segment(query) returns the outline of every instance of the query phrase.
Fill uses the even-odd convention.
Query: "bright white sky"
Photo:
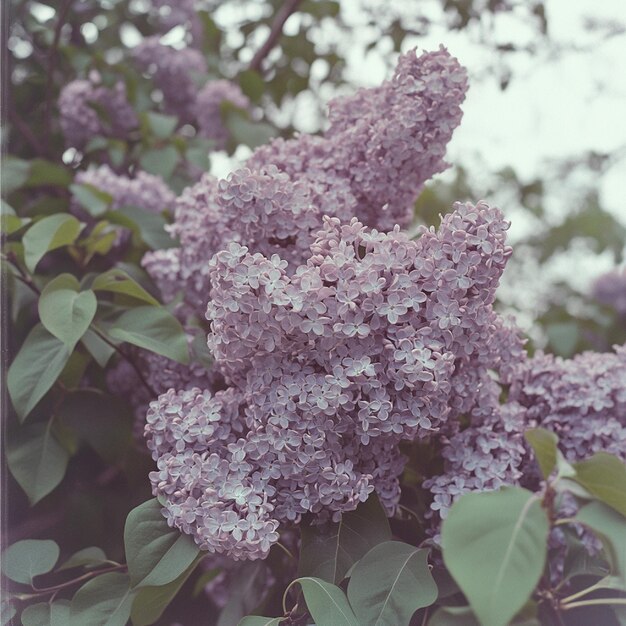
[[[493,52],[472,41],[466,31],[452,32],[436,28],[425,38],[407,38],[404,43],[405,50],[414,47],[432,49],[443,43],[468,69],[473,78],[464,109],[464,118],[449,147],[448,160],[469,166],[483,162],[490,171],[510,164],[521,176],[530,176],[541,171],[546,159],[575,156],[591,149],[604,152],[626,147],[626,32],[603,41],[599,33],[589,34],[583,27],[586,19],[614,21],[626,26],[626,0],[546,0],[550,40],[559,44],[584,48],[579,52],[567,51],[554,60],[520,53],[508,60],[513,70],[513,80],[505,91],[500,90],[497,77],[484,76],[484,68],[493,61]],[[626,221],[626,159],[622,159],[604,178],[601,183],[602,199],[607,207]],[[376,84],[388,74],[388,69],[377,55],[371,54],[364,60],[358,48],[352,47],[348,54],[351,79],[360,84]],[[493,34],[497,41],[524,44],[536,37],[535,31],[514,18],[507,20],[500,17],[497,22],[501,28]],[[358,16],[348,7],[357,0],[343,0],[344,16]],[[404,12],[410,3],[403,0]]]

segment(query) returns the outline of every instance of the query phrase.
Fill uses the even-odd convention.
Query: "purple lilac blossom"
[[[222,114],[222,105],[227,102],[240,109],[249,110],[251,106],[250,100],[245,96],[238,85],[228,80],[223,79],[210,81],[199,91],[195,104],[195,115],[200,135],[215,142],[215,149],[220,150],[226,148],[230,135],[229,131],[225,126]]]
[[[183,26],[191,34],[194,45],[198,44],[201,41],[203,29],[202,24],[196,11],[196,0],[176,0],[176,3],[171,0],[152,0],[152,4],[157,13],[158,18],[161,28],[166,32],[178,26]]]
[[[556,433],[559,438],[559,446],[568,462],[579,461],[599,451],[605,451],[626,460],[626,347],[615,346],[615,353],[584,352],[570,359],[539,353],[521,366],[512,382],[507,402],[498,415],[492,415],[484,422],[475,420],[469,427],[450,438],[444,447],[445,473],[423,483],[434,495],[431,509],[444,518],[453,501],[460,495],[471,491],[496,489],[503,484],[520,484],[520,479],[536,481],[537,477],[531,452],[524,443],[523,431],[539,426]]]
[[[220,182],[208,175],[181,195],[171,230],[181,242],[182,251],[178,258],[149,255],[144,264],[158,281],[181,274],[175,280],[193,307],[206,306],[209,290],[208,263],[213,255],[233,241],[246,245],[252,251],[269,255],[276,253],[294,269],[307,261],[308,247],[321,227],[323,214],[335,216],[347,222],[357,214],[362,222],[387,231],[397,223],[404,225],[410,221],[413,203],[426,179],[444,168],[443,155],[445,146],[461,117],[460,105],[466,90],[466,73],[454,58],[442,50],[417,56],[414,50],[401,57],[394,78],[373,90],[360,90],[356,95],[330,103],[331,128],[324,137],[301,136],[288,141],[278,140],[256,150],[245,167]],[[174,284],[163,284],[164,291],[173,292]],[[351,119],[351,102],[359,113]],[[170,259],[177,267],[166,267]]]
[[[500,211],[482,204],[456,204],[454,212],[444,218],[438,231],[423,229],[418,241],[411,241],[397,227],[387,235],[365,227],[355,219],[343,226],[337,218],[325,217],[306,264],[288,273],[288,264],[276,254],[265,256],[233,242],[210,261],[212,290],[207,312],[211,325],[208,343],[230,388],[214,395],[200,389],[167,392],[149,406],[145,436],[159,470],[151,474],[154,494],[166,498],[165,514],[170,524],[193,536],[200,547],[236,558],[263,558],[277,538],[279,522],[296,522],[309,511],[322,520],[353,509],[375,489],[390,515],[399,499],[399,477],[405,462],[398,448],[401,441],[430,437],[457,415],[453,409],[455,368],[469,358],[483,359],[498,319],[492,308],[495,289],[511,249],[504,244],[507,224]]]
[[[594,281],[591,291],[592,297],[599,302],[615,310],[620,317],[626,318],[626,266],[620,269],[615,269],[602,275]]]
[[[462,116],[460,105],[464,100],[467,87],[466,71],[442,46],[438,51],[424,53],[418,57],[414,49],[401,56],[392,79],[373,89],[362,89],[354,95],[332,101],[329,106],[330,127],[322,138],[305,135],[289,140],[277,139],[255,151],[246,165],[253,170],[273,164],[296,180],[304,180],[311,190],[313,202],[323,214],[336,216],[345,221],[356,215],[364,224],[386,231],[395,225],[406,226],[412,221],[414,203],[426,181],[448,166],[443,159],[446,146]]]
[[[75,182],[79,184],[88,184],[108,194],[113,198],[111,206],[113,210],[130,206],[140,208],[152,213],[158,214],[167,209],[173,209],[176,199],[175,195],[162,178],[140,170],[132,177],[116,174],[107,164],[78,173],[75,178]]]
[[[168,113],[178,116],[181,122],[193,121],[195,102],[199,90],[197,81],[207,74],[207,64],[201,52],[189,47],[177,49],[160,43],[157,36],[145,38],[133,51],[133,56],[141,70],[152,76],[156,85],[163,94],[164,110]]]
[[[88,79],[78,79],[67,84],[61,91],[58,102],[61,128],[67,145],[79,149],[83,148],[89,140],[96,136],[123,138],[138,125],[138,119],[134,110],[128,101],[125,84],[121,81],[111,88],[102,85],[98,72],[91,72]]]

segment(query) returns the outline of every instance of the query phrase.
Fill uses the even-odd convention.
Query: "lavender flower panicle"
[[[83,148],[89,140],[98,135],[110,137],[125,138],[127,134],[138,126],[138,119],[134,110],[128,101],[124,83],[120,81],[111,89],[101,84],[100,75],[95,71],[90,73],[89,78],[76,80],[65,85],[61,91],[58,102],[61,128],[66,140],[67,145],[79,149]]]
[[[586,352],[569,359],[539,353],[521,365],[512,381],[507,402],[497,414],[493,414],[484,422],[478,422],[452,437],[442,451],[446,462],[445,473],[423,483],[435,495],[431,508],[443,518],[456,497],[469,491],[495,489],[504,484],[519,484],[523,474],[525,481],[536,481],[531,451],[523,444],[523,431],[540,425],[559,435],[559,446],[567,460],[572,462],[581,460],[599,451],[605,451],[626,460],[626,346],[615,346],[615,353]]]
[[[137,171],[133,178],[117,174],[106,164],[77,173],[75,183],[90,185],[110,195],[113,199],[111,206],[113,210],[129,206],[140,208],[152,213],[159,214],[165,210],[173,208],[176,199],[174,194],[162,178],[143,171]]]
[[[313,202],[323,214],[336,216],[346,221],[356,214],[364,224],[386,231],[395,225],[406,226],[412,221],[414,203],[426,180],[447,167],[443,159],[445,148],[462,116],[460,107],[467,89],[466,72],[442,46],[438,51],[417,56],[414,50],[401,56],[392,79],[371,90],[361,90],[354,95],[333,101],[329,105],[330,128],[323,137],[302,136],[287,141],[279,139],[257,149],[248,162],[248,167],[253,170],[273,163],[293,179],[304,180],[311,189]]]
[[[198,126],[200,135],[214,141],[216,150],[225,149],[230,137],[229,131],[225,125],[222,115],[222,109],[223,103],[228,102],[241,109],[250,110],[251,106],[250,100],[245,96],[238,85],[228,80],[210,80],[198,93],[194,107],[195,116]]]
[[[497,318],[492,308],[494,290],[511,250],[505,244],[506,223],[501,213],[483,203],[476,206],[457,204],[438,231],[424,230],[418,241],[411,241],[397,228],[386,234],[365,227],[354,218],[348,225],[328,216],[310,249],[308,262],[293,269],[277,253],[268,257],[233,242],[210,261],[211,294],[207,312],[211,325],[208,344],[231,388],[213,395],[200,390],[169,392],[150,405],[146,429],[147,441],[160,470],[151,476],[154,493],[165,497],[168,523],[192,535],[201,547],[237,558],[263,558],[275,540],[279,522],[297,522],[306,511],[330,518],[353,509],[375,489],[391,515],[399,499],[399,477],[405,462],[397,447],[402,440],[431,437],[455,416],[451,409],[456,365],[470,358],[482,358]]]
[[[357,214],[363,223],[386,230],[409,221],[414,201],[424,181],[445,166],[442,159],[445,146],[461,116],[460,106],[466,90],[466,74],[454,58],[443,49],[418,56],[412,51],[401,57],[394,78],[373,91],[361,90],[354,97],[333,102],[330,106],[331,128],[325,137],[300,136],[288,141],[280,139],[256,150],[245,167],[219,183],[209,175],[184,192],[179,202],[172,230],[180,240],[183,251],[175,261],[179,265],[185,298],[205,307],[210,287],[206,268],[212,256],[233,241],[247,246],[249,250],[270,256],[275,253],[288,263],[291,271],[305,263],[309,253],[308,247],[322,226],[322,215],[330,215],[348,221]],[[174,268],[164,268],[165,257],[155,262],[152,257],[147,263],[161,276],[175,274]],[[349,118],[352,101],[359,103],[357,120]],[[371,93],[378,94],[369,105]]]
[[[197,78],[207,75],[207,66],[204,56],[198,50],[188,47],[180,49],[176,49],[160,43],[157,36],[145,38],[133,51],[133,57],[142,71],[146,72],[153,77],[155,84],[163,94],[164,110],[168,113],[178,116],[181,122],[193,121],[195,103],[199,88],[197,84]]]
[[[593,298],[602,304],[615,310],[620,317],[626,318],[626,265],[620,269],[615,269],[604,274],[597,278],[592,285],[591,294]]]

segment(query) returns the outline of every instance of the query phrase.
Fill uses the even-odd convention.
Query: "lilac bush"
[[[596,279],[592,285],[591,292],[592,297],[599,302],[604,305],[615,310],[618,315],[622,318],[626,318],[626,267],[607,272]]]
[[[211,297],[206,317],[211,321],[209,345],[230,389],[213,395],[198,388],[184,392],[169,391],[150,405],[145,431],[159,470],[151,475],[155,495],[165,496],[168,522],[193,535],[201,547],[237,558],[263,558],[276,539],[279,522],[297,522],[305,512],[336,518],[340,512],[352,510],[375,489],[390,515],[399,499],[398,477],[405,465],[397,445],[403,440],[431,438],[444,423],[457,417],[454,411],[455,368],[472,357],[480,359],[497,318],[492,308],[496,285],[511,250],[504,244],[507,223],[497,209],[467,203],[444,218],[438,231],[424,229],[417,241],[411,241],[397,228],[385,235],[354,220],[342,225],[338,218],[324,217],[324,227],[310,247],[309,260],[289,274],[287,262],[275,254],[268,258],[233,242],[210,262]]]
[[[414,50],[401,57],[393,78],[375,90],[360,90],[356,95],[329,103],[331,127],[324,137],[303,135],[288,141],[278,139],[256,150],[241,171],[235,172],[221,182],[206,174],[195,187],[186,190],[179,200],[171,230],[181,242],[181,253],[149,255],[143,263],[165,292],[170,293],[181,287],[186,300],[202,315],[210,287],[207,277],[208,261],[232,240],[267,255],[277,253],[294,268],[306,261],[308,249],[326,214],[347,221],[356,216],[365,224],[381,230],[389,230],[397,223],[406,227],[411,218],[414,202],[424,182],[445,167],[443,159],[445,147],[461,118],[460,106],[467,86],[466,74],[458,62],[443,49],[417,56]],[[350,124],[347,112],[353,104],[360,114],[358,123]]]
[[[201,135],[213,141],[217,150],[224,149],[231,135],[224,124],[222,109],[225,103],[229,103],[240,109],[247,110],[251,107],[250,101],[243,93],[238,85],[228,80],[223,79],[208,81],[197,95],[195,103],[195,116],[198,126]]]
[[[68,147],[83,148],[90,139],[99,135],[107,137],[124,137],[138,125],[138,117],[128,101],[125,84],[120,81],[110,88],[103,85],[99,73],[92,70],[87,79],[77,79],[67,84],[61,91],[58,102],[61,128]]]
[[[523,436],[524,430],[541,426],[557,434],[560,448],[568,462],[579,461],[598,451],[604,451],[626,459],[626,346],[616,346],[614,353],[585,352],[568,359],[540,353],[522,362],[512,382],[506,403],[487,420],[475,422],[446,441],[442,453],[445,460],[445,473],[423,483],[434,494],[431,509],[444,519],[453,501],[463,493],[496,489],[503,485],[519,484],[520,477],[537,477],[536,471],[531,470],[532,456]]]
[[[181,122],[193,121],[195,103],[199,90],[199,81],[205,78],[207,73],[207,66],[205,58],[198,50],[189,47],[178,49],[160,43],[158,36],[153,36],[145,39],[133,49],[133,57],[138,67],[145,73],[152,77],[155,85],[163,93],[163,107],[166,112],[178,116]]]
[[[75,183],[89,185],[113,197],[110,208],[114,210],[126,207],[136,207],[152,213],[159,214],[173,208],[176,199],[175,195],[162,178],[143,171],[137,171],[133,177],[117,174],[106,164],[101,166],[78,172],[75,178]]]

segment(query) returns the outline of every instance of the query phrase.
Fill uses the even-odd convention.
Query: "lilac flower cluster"
[[[228,80],[223,79],[210,81],[201,89],[197,96],[195,104],[195,116],[198,126],[201,135],[215,142],[215,149],[220,150],[226,147],[230,134],[224,123],[222,112],[223,105],[228,102],[241,109],[248,110],[251,106],[250,100],[245,96],[238,85]]]
[[[73,80],[62,88],[58,101],[61,127],[68,146],[81,149],[96,135],[123,138],[138,125],[138,118],[128,100],[124,83],[120,81],[112,88],[104,87],[97,72],[91,72],[88,79]]]
[[[355,215],[365,224],[386,231],[395,225],[406,226],[412,220],[414,203],[426,181],[447,166],[443,159],[446,146],[462,116],[461,106],[468,85],[465,69],[443,48],[417,56],[414,50],[401,56],[392,79],[377,88],[361,90],[354,95],[333,101],[329,106],[330,127],[323,137],[302,136],[287,141],[280,139],[258,149],[248,161],[248,167],[253,170],[272,164],[295,180],[304,180],[311,190],[313,202],[323,214],[336,216],[346,221]]]
[[[468,491],[495,489],[504,484],[518,484],[522,475],[533,480],[532,455],[524,443],[523,432],[527,429],[540,426],[558,434],[560,448],[568,461],[581,460],[599,451],[605,451],[626,459],[626,346],[616,346],[615,353],[584,352],[568,360],[540,353],[522,364],[510,387],[508,400],[499,413],[483,422],[477,421],[461,432],[450,438],[443,450],[446,473],[425,482],[424,486],[433,493],[434,499],[431,508],[443,518],[456,497]]]
[[[138,171],[133,178],[117,174],[107,165],[103,165],[77,173],[75,183],[90,185],[108,194],[113,198],[111,208],[116,209],[129,206],[140,208],[152,213],[161,213],[165,210],[173,208],[176,199],[174,194],[162,178],[143,171]]]
[[[620,269],[616,269],[606,273],[597,278],[592,286],[591,293],[592,297],[599,302],[615,310],[620,317],[626,318],[626,265]]]
[[[173,294],[182,288],[184,301],[181,307],[181,319],[186,320],[205,312],[210,288],[209,263],[214,255],[230,242],[245,242],[249,248],[269,256],[277,253],[293,270],[309,256],[314,230],[318,229],[321,223],[318,212],[311,204],[306,189],[302,183],[292,183],[286,174],[279,172],[274,166],[256,173],[244,168],[231,174],[227,179],[219,181],[206,173],[197,185],[186,189],[176,202],[174,223],[167,229],[181,244],[179,251],[157,251],[146,255],[141,262],[164,294]]]
[[[159,37],[154,36],[144,39],[133,51],[133,56],[141,70],[153,77],[155,84],[163,92],[164,111],[178,116],[182,123],[194,120],[194,113],[195,103],[199,88],[197,80],[207,75],[207,64],[201,52],[192,48],[175,49],[159,42]]]
[[[495,289],[511,250],[504,243],[508,225],[499,211],[482,204],[455,205],[455,211],[444,218],[438,231],[423,229],[418,241],[411,241],[396,228],[387,235],[365,227],[355,219],[344,225],[336,218],[325,217],[306,264],[288,272],[288,263],[277,254],[268,257],[233,242],[210,262],[212,290],[206,317],[212,322],[208,343],[230,388],[213,395],[199,388],[184,392],[169,391],[150,405],[145,434],[159,470],[151,475],[154,493],[165,498],[168,523],[192,535],[201,547],[237,558],[263,558],[277,537],[278,522],[297,522],[305,512],[333,518],[363,502],[375,488],[390,514],[399,498],[398,477],[405,463],[397,447],[402,440],[431,437],[456,416],[457,369],[463,377],[468,359],[484,360],[499,320],[492,308]]]
[[[322,226],[322,215],[336,216],[347,222],[356,215],[366,224],[387,231],[396,223],[405,224],[411,219],[413,203],[424,181],[445,166],[442,158],[445,146],[461,117],[460,106],[466,90],[466,73],[444,49],[418,56],[412,51],[401,57],[394,78],[375,90],[361,90],[355,96],[330,103],[331,127],[325,137],[302,136],[288,141],[278,140],[256,150],[244,168],[219,183],[208,175],[179,198],[172,231],[181,240],[181,254],[151,254],[143,263],[167,294],[181,287],[192,308],[203,311],[209,294],[208,263],[214,254],[233,241],[246,245],[250,250],[270,256],[275,253],[289,263],[290,271],[305,263],[315,234]],[[350,117],[352,104],[356,113]]]
[[[191,33],[194,44],[201,38],[202,32],[202,25],[198,17],[196,10],[196,0],[177,0],[175,3],[170,0],[152,0],[152,4],[157,13],[161,27],[164,31],[168,31],[178,26],[183,26]]]

